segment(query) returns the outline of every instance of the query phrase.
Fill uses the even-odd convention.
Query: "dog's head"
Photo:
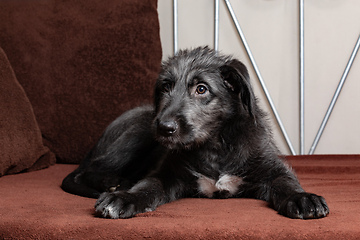
[[[153,125],[156,137],[163,145],[171,149],[186,148],[190,148],[201,145],[211,138],[219,137],[219,132],[225,126],[235,119],[241,121],[241,118],[254,118],[255,98],[249,80],[249,75],[245,66],[239,61],[228,56],[221,55],[207,47],[203,47],[192,50],[179,51],[177,55],[163,62],[161,71],[155,87],[155,107],[156,115]]]

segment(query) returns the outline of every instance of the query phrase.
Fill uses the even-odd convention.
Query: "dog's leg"
[[[145,178],[133,186],[130,190],[126,191],[104,192],[106,193],[101,194],[95,205],[96,212],[103,217],[112,218],[130,218],[136,215],[136,214],[155,210],[158,206],[173,201],[192,193],[189,193],[193,187],[185,183],[184,179],[190,179],[194,177],[184,168],[179,165],[170,166],[165,163],[161,170],[155,173],[150,177]]]
[[[146,178],[142,180],[128,191],[124,191],[106,192],[101,194],[95,205],[96,212],[102,215],[102,217],[113,218],[129,218],[134,216],[139,213],[155,210],[156,207],[169,201],[168,200],[163,189],[162,184],[158,179],[154,178]]]
[[[301,187],[295,176],[289,173],[278,177],[271,183],[270,197],[269,201],[278,212],[282,215],[292,218],[308,219],[319,218],[325,217],[329,213],[329,209],[325,200],[323,197],[310,193],[305,192]]]

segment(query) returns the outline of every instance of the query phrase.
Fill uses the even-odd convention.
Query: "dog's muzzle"
[[[177,123],[176,122],[171,120],[161,121],[158,120],[157,123],[157,133],[162,136],[167,137],[171,136],[177,131],[178,127]]]

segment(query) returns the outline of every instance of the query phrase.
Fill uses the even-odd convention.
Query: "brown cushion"
[[[141,239],[157,240],[168,239],[195,240],[253,239],[274,240],[313,239],[336,240],[360,240],[360,155],[342,155],[333,156],[310,155],[289,157],[290,162],[297,173],[304,190],[324,196],[330,208],[330,215],[322,219],[312,220],[302,220],[290,219],[278,214],[263,201],[252,199],[211,199],[189,198],[162,205],[154,211],[140,214],[133,218],[115,220],[98,218],[93,215],[95,200],[81,197],[66,193],[59,187],[60,180],[77,167],[67,164],[57,164],[47,169],[36,172],[2,177],[0,184],[0,239],[132,239],[136,240]]]
[[[45,143],[56,155],[59,163],[78,163],[95,143],[107,125],[124,111],[137,105],[151,102],[153,86],[159,70],[161,58],[161,49],[157,11],[157,0],[109,0],[105,1],[85,0],[73,1],[51,0],[21,0],[17,1],[0,1],[0,43],[7,55],[17,77],[26,92],[33,107]]]
[[[55,163],[54,155],[50,152],[48,148],[43,146],[41,134],[38,126],[30,103],[23,89],[16,79],[12,69],[3,50],[0,47],[0,135],[0,176],[26,171],[36,170],[47,167],[51,164]]]

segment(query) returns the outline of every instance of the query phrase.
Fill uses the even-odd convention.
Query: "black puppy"
[[[224,56],[206,47],[182,51],[164,63],[155,87],[155,106],[138,107],[125,113],[108,126],[102,137],[77,169],[64,179],[62,186],[63,190],[79,195],[98,198],[95,207],[98,214],[104,217],[115,218],[130,218],[139,213],[155,210],[159,205],[186,197],[231,198],[255,198],[265,200],[282,215],[292,218],[308,219],[325,217],[329,213],[329,209],[323,197],[308,193],[303,190],[293,172],[284,161],[280,158],[264,114],[259,108],[250,84],[247,69],[241,62],[229,56]]]

